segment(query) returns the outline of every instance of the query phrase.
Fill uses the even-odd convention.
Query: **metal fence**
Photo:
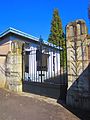
[[[59,43],[58,47],[57,48],[54,44],[50,44],[46,45],[40,37],[40,41],[36,44],[37,43],[32,44],[30,43],[26,43],[24,44],[22,49],[23,49],[22,57],[23,61],[23,80],[25,81],[38,82],[43,83],[46,82],[44,83],[57,84],[67,84],[67,72],[66,49],[66,41],[62,41],[62,43]]]

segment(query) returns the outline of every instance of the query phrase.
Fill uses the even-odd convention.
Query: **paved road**
[[[36,95],[30,94],[26,94],[24,93],[19,95],[14,93],[12,93],[2,89],[0,89],[0,120],[76,120],[80,119],[71,113],[66,109],[60,105],[56,103],[54,99],[50,99],[45,97],[41,97]]]

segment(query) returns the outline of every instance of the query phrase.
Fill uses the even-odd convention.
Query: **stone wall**
[[[68,83],[67,100],[67,104],[72,106],[75,107],[86,109],[90,109],[90,83],[89,72],[90,74],[89,65],[89,61],[88,57],[89,53],[88,48],[89,43],[90,43],[87,36],[87,28],[84,20],[76,20],[76,21],[69,23],[66,28],[67,50],[67,56],[68,78]]]
[[[7,86],[6,87],[12,91],[14,91],[21,92],[22,90],[22,43],[15,41],[14,42],[13,40],[12,44],[11,48],[12,47],[11,51],[7,56],[7,61],[6,65],[7,71],[7,76],[6,74],[7,77],[7,81],[6,79],[7,83]]]
[[[5,64],[6,56],[0,56],[0,87],[4,88],[6,83],[6,79],[5,70]]]
[[[9,39],[4,39],[7,41],[5,42],[1,40],[0,45],[0,87],[5,87],[6,83],[6,59],[8,52],[9,54],[10,48],[10,41],[7,40]]]
[[[5,40],[4,40],[0,42],[0,87],[6,88],[12,91],[16,91],[18,92],[22,91],[22,43],[17,41],[10,42],[12,41],[8,40],[5,43]]]

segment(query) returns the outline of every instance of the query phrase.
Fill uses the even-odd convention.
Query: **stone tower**
[[[90,109],[90,86],[89,71],[89,43],[90,43],[87,31],[87,28],[84,20],[80,19],[78,20],[77,20],[68,24],[66,27],[66,32],[67,48],[67,60],[68,76],[68,85],[67,100],[67,104],[72,106],[74,107]]]

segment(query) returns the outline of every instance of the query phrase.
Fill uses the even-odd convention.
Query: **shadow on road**
[[[57,100],[57,103],[61,104],[62,106],[71,112],[79,118],[79,119],[84,120],[90,120],[90,111],[85,111],[80,109],[74,108],[70,107],[72,106],[67,106],[66,103],[60,100]]]

